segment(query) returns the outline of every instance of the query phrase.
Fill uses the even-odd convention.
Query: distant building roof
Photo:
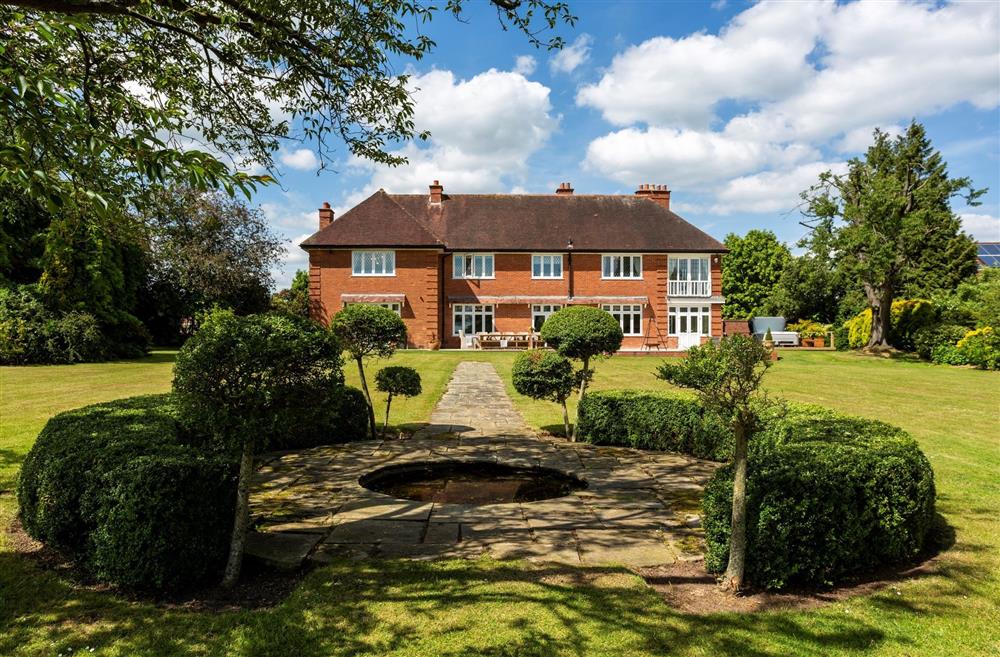
[[[977,245],[977,257],[981,267],[1000,267],[1000,242],[979,242]]]

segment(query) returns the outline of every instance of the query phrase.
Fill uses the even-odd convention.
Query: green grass
[[[956,532],[955,544],[941,556],[938,574],[903,581],[875,594],[853,598],[810,611],[688,616],[671,609],[637,578],[619,569],[585,569],[593,578],[589,583],[574,582],[572,569],[546,569],[521,563],[471,562],[337,564],[312,573],[285,602],[270,610],[212,613],[133,602],[112,594],[75,588],[10,551],[6,536],[0,535],[0,655],[55,655],[95,648],[95,654],[122,655],[536,655],[840,655],[1000,655],[1000,374],[827,352],[788,353],[765,378],[773,393],[895,423],[915,435],[935,467],[941,513]],[[45,420],[58,411],[102,400],[169,389],[172,354],[164,352],[143,360],[108,364],[0,369],[0,526],[7,527],[14,516],[13,475]],[[493,362],[508,384],[512,354],[402,352],[391,361],[416,367],[424,379],[425,395],[400,402],[393,412],[393,424],[425,422],[457,361],[472,357]],[[659,357],[618,357],[598,363],[594,387],[664,388],[652,375]],[[515,397],[516,403],[534,427],[559,426],[557,406]],[[347,366],[348,380],[356,384],[354,368]]]

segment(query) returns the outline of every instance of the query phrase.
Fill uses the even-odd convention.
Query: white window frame
[[[618,321],[624,336],[642,336],[643,332],[642,328],[643,324],[643,308],[642,304],[629,304],[606,304],[602,305],[602,309],[612,315]],[[626,316],[630,317],[628,323],[630,328],[626,331]]]
[[[559,253],[536,253],[531,255],[531,265],[532,279],[539,280],[559,280],[563,278],[563,255]],[[545,276],[544,271],[546,262],[549,264],[550,274]],[[536,276],[535,269],[536,258],[538,260],[540,273]],[[555,275],[551,273],[555,268],[558,262],[559,275]]]
[[[369,305],[382,307],[391,310],[401,317],[401,312],[402,304],[399,302],[346,302],[343,306],[356,305]]]
[[[704,254],[669,254],[668,259],[668,297],[712,297],[712,279],[711,256]],[[694,278],[694,268],[691,263],[695,261],[699,261],[697,278]],[[684,278],[680,277],[683,268]]]
[[[711,328],[712,321],[710,304],[696,303],[688,304],[670,304],[668,310],[668,335],[675,336],[694,333],[703,336],[712,337]],[[696,329],[691,331],[691,318],[700,318],[695,321]]]
[[[453,279],[495,279],[495,254],[491,253],[454,253],[452,259]],[[481,266],[480,271],[485,272],[487,260],[489,264],[489,275],[475,275],[477,261],[481,261]],[[459,259],[462,263],[462,267],[457,266]],[[471,270],[470,274],[466,274],[467,270]]]
[[[602,270],[601,275],[602,280],[641,280],[643,277],[643,259],[641,254],[627,253],[608,253],[602,254],[601,265]],[[619,262],[619,272],[624,272],[624,260],[630,258],[629,264],[633,275],[614,275],[614,262]],[[636,262],[638,262],[638,271],[637,275],[635,274]],[[609,262],[612,263],[610,267],[605,264]]]
[[[482,318],[481,323],[484,329],[483,331],[474,333],[474,334],[495,332],[495,306],[492,304],[454,304],[452,311],[453,336],[462,336],[458,319],[460,315],[464,318],[467,315]],[[485,331],[487,318],[488,318],[491,328]],[[464,328],[464,319],[460,325]],[[473,319],[473,327],[475,324],[475,319]]]
[[[354,250],[351,252],[352,272],[352,276],[359,277],[391,277],[395,276],[396,262],[395,251],[391,250]],[[382,272],[375,272],[376,254],[382,256]],[[365,258],[368,258],[371,265],[371,271],[365,272]],[[361,265],[359,269],[358,265],[358,259],[359,255],[361,259]],[[391,267],[391,271],[386,270]]]
[[[544,317],[542,324],[550,316],[563,308],[562,304],[533,304],[531,307],[531,326],[533,331],[540,331],[540,327],[535,329],[535,321],[537,317]]]

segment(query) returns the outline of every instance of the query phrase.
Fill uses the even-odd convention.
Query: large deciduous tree
[[[791,257],[788,249],[771,231],[754,229],[741,236],[731,233],[725,238],[725,245],[730,251],[724,258],[722,278],[722,290],[725,301],[723,311],[725,316],[731,318],[746,318],[762,312],[765,301],[771,295]]]
[[[1,0],[0,9],[0,181],[15,184],[54,209],[72,203],[88,203],[96,211],[135,202],[149,183],[188,184],[199,189],[250,190],[271,179],[266,175],[245,173],[252,168],[272,169],[274,154],[286,137],[309,143],[325,164],[341,143],[354,155],[380,163],[399,164],[404,159],[390,149],[417,134],[409,79],[399,61],[422,59],[436,44],[418,28],[442,10],[461,18],[469,0],[449,0],[441,7],[413,0],[354,1],[350,0],[218,0]],[[522,31],[533,44],[556,48],[564,43],[558,35],[542,41],[541,32],[575,21],[566,4],[557,0],[493,0],[502,28]]]
[[[721,340],[719,344],[710,343],[691,348],[685,358],[676,363],[663,363],[657,370],[657,377],[679,386],[696,390],[700,400],[706,410],[719,416],[734,433],[734,473],[731,527],[728,565],[723,578],[723,586],[737,592],[744,586],[747,545],[747,499],[746,488],[749,441],[760,426],[762,411],[766,404],[766,396],[759,390],[761,381],[771,363],[769,350],[750,336],[734,335]]]
[[[961,195],[969,205],[976,205],[984,190],[974,190],[970,178],[952,178],[940,153],[934,150],[923,126],[913,121],[904,134],[894,138],[876,128],[873,142],[863,158],[852,158],[845,174],[822,173],[818,183],[803,193],[806,216],[819,225],[830,224],[833,228],[841,265],[863,291],[872,315],[872,328],[866,349],[876,351],[889,349],[890,312],[894,296],[928,268],[947,267],[955,260],[946,253],[928,258],[928,251],[957,249],[961,263],[968,240],[961,231],[961,221],[950,208],[950,199]],[[956,276],[963,274],[953,271],[941,275]]]
[[[182,336],[182,323],[213,307],[230,308],[240,315],[265,311],[270,302],[271,271],[278,263],[283,252],[281,240],[273,233],[261,211],[222,193],[201,192],[188,186],[155,192],[144,216],[150,234],[148,287],[143,302],[143,317],[159,341],[172,343]]]
[[[788,261],[770,295],[762,306],[766,314],[786,317],[790,320],[808,319],[824,323],[832,323],[838,320],[841,307],[846,295],[847,283],[835,257],[832,244],[833,235],[829,225],[816,228],[797,244],[808,249],[805,253]],[[850,315],[856,314],[857,308]]]

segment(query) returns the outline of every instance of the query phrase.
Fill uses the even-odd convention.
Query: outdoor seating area
[[[547,346],[540,335],[533,332],[525,332],[515,333],[508,332],[504,333],[483,333],[473,336],[473,348],[480,350],[522,350],[540,348]]]

